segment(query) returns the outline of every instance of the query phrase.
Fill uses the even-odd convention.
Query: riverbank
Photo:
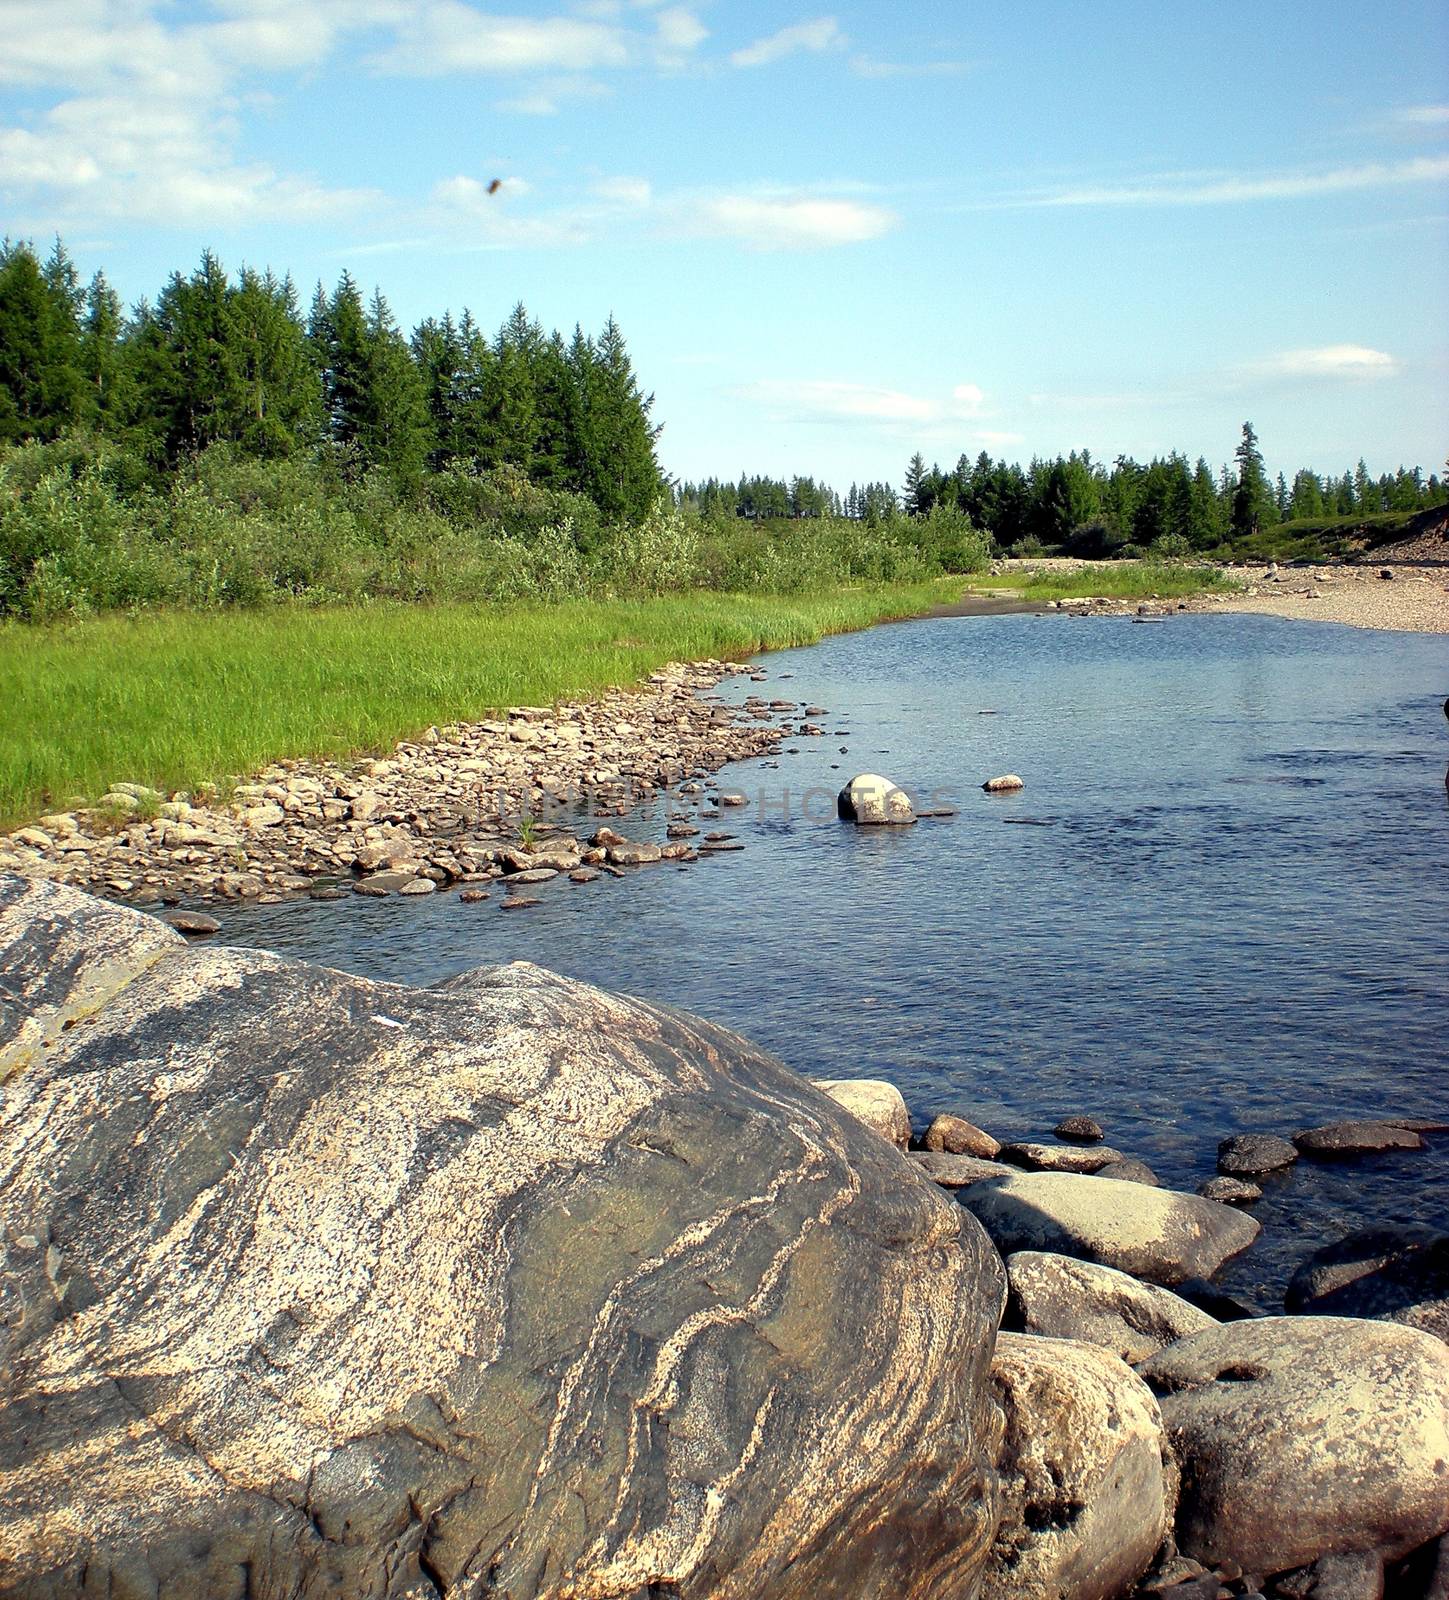
[[[1006,606],[1005,593],[1022,609],[1069,610],[1081,614],[1189,612],[1250,613],[1338,623],[1361,628],[1438,634],[1449,632],[1449,557],[1442,542],[1433,550],[1415,550],[1408,560],[1390,552],[1370,565],[1339,563],[1297,567],[1273,563],[1221,569],[1221,586],[1175,589],[1169,584],[1155,585],[1138,574],[1124,585],[1121,574],[1138,563],[1092,562],[1074,558],[1010,559],[999,563],[990,580],[972,580],[973,588],[995,587],[993,596],[972,595],[964,605]],[[973,614],[965,609],[941,614]]]
[[[319,610],[142,614],[47,627],[0,625],[0,828],[94,803],[120,783],[138,784],[165,796],[213,788],[224,797],[228,784],[280,760],[344,761],[361,754],[380,755],[431,726],[489,718],[512,706],[550,704],[640,683],[668,662],[731,659],[805,643],[895,617],[917,615],[960,591],[960,579],[904,585],[864,584],[785,596],[709,592],[633,601],[577,601],[485,607],[380,605]]]

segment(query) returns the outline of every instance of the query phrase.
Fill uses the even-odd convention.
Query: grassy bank
[[[1230,592],[1239,587],[1215,568],[1197,565],[1139,561],[1094,563],[1075,571],[1022,572],[974,577],[969,582],[972,591],[1012,593],[1032,602],[1097,596],[1122,600],[1142,600],[1152,598],[1180,598],[1201,593]]]
[[[633,683],[669,660],[744,656],[919,612],[960,592],[959,578],[904,585],[859,585],[792,597],[705,592],[632,601],[487,606],[387,606],[114,616],[55,626],[0,624],[0,825],[10,826],[55,807],[96,798],[118,780],[189,791],[286,757],[336,757],[384,749],[432,724],[482,717],[510,705],[547,703]]]

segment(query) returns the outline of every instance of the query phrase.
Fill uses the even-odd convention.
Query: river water
[[[580,887],[561,879],[532,890],[544,903],[509,915],[447,895],[260,907],[232,914],[223,937],[389,980],[426,984],[473,965],[525,958],[604,985],[692,1009],[749,1035],[810,1076],[884,1076],[900,1085],[918,1123],[955,1109],[1005,1139],[1046,1135],[1065,1113],[1094,1113],[1114,1147],[1148,1162],[1167,1185],[1191,1188],[1213,1172],[1217,1140],[1237,1131],[1291,1132],[1324,1120],[1390,1114],[1449,1118],[1449,730],[1440,707],[1449,688],[1449,640],[1252,616],[1184,615],[1158,623],[1018,615],[921,621],[877,629],[762,658],[770,683],[730,680],[719,691],[731,703],[751,693],[828,706],[827,737],[790,739],[790,753],[726,768],[721,783],[751,799],[722,822],[747,848],[684,867],[666,864]],[[1429,1149],[1327,1165],[1301,1162],[1254,1207],[1265,1233],[1221,1281],[1265,1309],[1276,1310],[1293,1264],[1316,1246],[1367,1223],[1449,1221],[1449,1136],[1434,1136]],[[831,796],[851,774],[871,769],[959,811],[906,829],[859,829],[835,821]],[[663,807],[616,824],[632,837],[663,837]],[[978,785],[1006,770],[1026,779],[1018,796],[986,797]]]

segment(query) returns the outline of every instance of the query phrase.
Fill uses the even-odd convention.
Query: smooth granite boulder
[[[1171,1286],[1191,1278],[1210,1278],[1224,1263],[1248,1247],[1259,1233],[1259,1223],[1232,1208],[1191,1195],[1101,1176],[1066,1173],[1024,1172],[973,1184],[961,1193],[961,1203],[973,1212],[1005,1256],[1024,1249],[1072,1256],[1119,1269],[1146,1281]]]
[[[988,1370],[1005,1285],[995,1252],[965,1212],[826,1096],[739,1037],[677,1012],[610,995],[524,964],[469,973],[429,990],[381,984],[247,950],[191,946],[159,923],[57,886],[0,876],[0,1044],[7,1073],[0,1124],[0,1593],[12,1600],[146,1596],[161,1600],[437,1600],[443,1596],[780,1600],[831,1595],[931,1600],[973,1594],[998,1521],[994,1470],[1003,1425]]]
[[[1005,1332],[999,1336],[992,1371],[1002,1391],[1007,1427],[1001,1463],[1004,1514],[986,1571],[982,1600],[1117,1600],[1145,1573],[1173,1522],[1178,1472],[1166,1444],[1159,1408],[1150,1390],[1122,1360],[1095,1345]]]
[[[922,1142],[924,1151],[968,1156],[984,1160],[995,1160],[1001,1149],[1000,1142],[987,1132],[965,1118],[949,1113],[943,1113],[936,1116],[927,1129]]]
[[[814,1087],[827,1095],[860,1121],[901,1150],[906,1150],[911,1134],[910,1116],[901,1092],[895,1085],[883,1080],[861,1078],[847,1079],[815,1080]]]
[[[1141,1361],[1167,1345],[1218,1325],[1215,1318],[1167,1289],[1142,1282],[1118,1270],[1060,1255],[1022,1250],[1007,1258],[1009,1316],[1013,1326],[1032,1334],[1083,1341],[1102,1347],[1129,1363]]]
[[[1159,1398],[1168,1434],[1183,1473],[1176,1536],[1182,1553],[1209,1564],[1232,1560],[1249,1572],[1274,1573],[1309,1564],[1322,1555],[1373,1550],[1391,1558],[1405,1555],[1449,1527],[1449,1349],[1426,1333],[1389,1323],[1307,1315],[1234,1322],[1170,1345],[1136,1368]]]
[[[864,826],[909,825],[917,821],[908,793],[888,778],[871,772],[854,776],[840,791],[837,797],[837,813],[840,818]]]

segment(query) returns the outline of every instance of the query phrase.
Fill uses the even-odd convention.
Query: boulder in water
[[[908,825],[916,820],[908,794],[890,780],[877,774],[867,773],[855,777],[840,790],[837,800],[837,810],[841,819],[861,825]]]
[[[1001,1421],[987,1374],[1004,1284],[999,1259],[966,1213],[807,1081],[724,1029],[522,964],[467,973],[429,990],[377,983],[255,951],[190,945],[157,921],[49,883],[0,880],[0,1594],[38,1600],[89,1594],[409,1600],[440,1593],[593,1598],[666,1592],[691,1600],[798,1600],[845,1592],[937,1600],[972,1592],[997,1523],[994,1473]]]

